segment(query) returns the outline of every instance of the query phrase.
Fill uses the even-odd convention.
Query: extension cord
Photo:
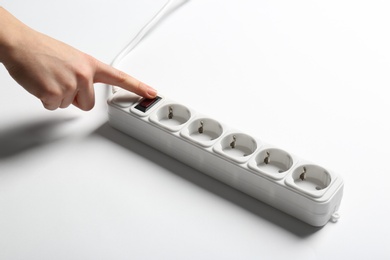
[[[108,110],[109,122],[111,126],[180,161],[255,198],[297,218],[313,226],[324,226],[329,220],[337,222],[338,216],[337,211],[340,205],[343,193],[343,180],[335,173],[322,167],[244,133],[196,111],[186,106],[162,96],[153,100],[146,100],[130,92],[120,90],[108,99]]]

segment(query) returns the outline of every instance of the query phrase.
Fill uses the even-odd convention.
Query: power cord
[[[154,27],[161,21],[164,16],[171,12],[190,0],[168,0],[164,5],[152,18],[136,35],[117,55],[113,60],[110,65],[117,68],[123,59],[127,56]],[[116,93],[119,89],[119,87],[111,86],[112,94]]]

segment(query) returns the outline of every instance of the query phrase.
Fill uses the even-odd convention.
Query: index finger
[[[97,62],[94,77],[94,83],[105,83],[111,85],[117,86],[134,93],[147,98],[155,98],[157,94],[156,90],[146,84],[127,74],[110,66],[99,61],[95,61]]]

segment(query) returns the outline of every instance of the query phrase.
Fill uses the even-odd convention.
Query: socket
[[[324,194],[326,190],[337,177],[329,171],[320,166],[306,163],[302,163],[294,169],[293,173],[286,179],[286,184],[295,189],[299,190],[299,191],[314,197],[320,197]]]
[[[120,90],[108,99],[108,118],[111,126],[180,161],[200,171],[286,213],[312,226],[323,226],[329,221],[338,219],[337,211],[340,205],[343,193],[344,183],[341,177],[334,172],[299,157],[215,120],[188,107],[162,96],[159,100],[145,100],[130,92]]]
[[[189,121],[193,114],[191,110],[183,105],[176,103],[168,103],[157,109],[157,111],[150,116],[150,121],[173,132],[178,131],[182,128],[183,125]]]
[[[250,157],[257,149],[257,141],[252,137],[244,133],[236,132],[232,132],[222,138],[222,140],[213,147],[214,152],[226,157],[235,162],[239,163],[243,163],[247,161]]]
[[[220,123],[213,119],[205,117],[202,117],[195,119],[185,128],[181,132],[181,136],[204,147],[208,147],[214,144],[217,139],[223,135],[224,129]]]
[[[293,165],[296,160],[293,159],[292,155],[281,149],[270,147],[264,148],[256,155],[252,158],[248,164],[249,168],[261,174],[276,180],[284,178]]]

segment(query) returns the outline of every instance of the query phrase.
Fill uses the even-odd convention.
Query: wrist
[[[0,62],[5,63],[12,57],[21,38],[20,36],[23,35],[26,26],[12,15],[7,10],[0,6]]]

